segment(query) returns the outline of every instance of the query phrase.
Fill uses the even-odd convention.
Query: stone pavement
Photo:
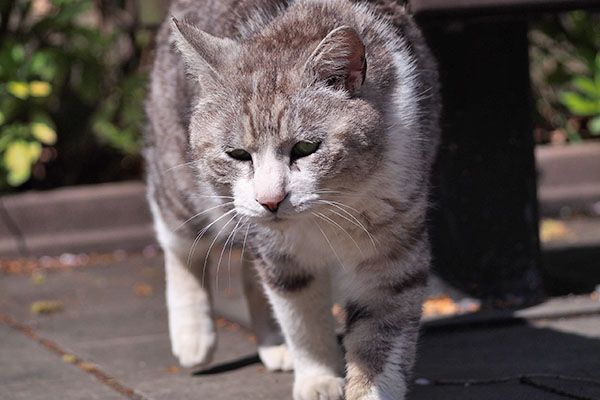
[[[0,272],[0,399],[109,399],[159,400],[164,399],[291,399],[292,374],[266,372],[258,360],[252,335],[242,326],[247,321],[245,305],[241,299],[236,266],[229,276],[227,268],[222,268],[219,275],[220,288],[215,296],[218,312],[229,319],[219,318],[219,346],[214,363],[202,371],[180,369],[170,352],[163,292],[162,256],[138,256],[79,267],[51,269],[35,272]],[[419,346],[414,385],[408,399],[412,400],[579,399],[600,399],[600,302],[587,296],[556,299],[531,309],[519,311],[519,319],[510,313],[484,312],[425,322]],[[62,302],[62,310],[49,314],[33,314],[30,309],[32,303],[42,300]]]

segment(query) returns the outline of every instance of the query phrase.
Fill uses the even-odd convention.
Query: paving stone
[[[110,264],[47,272],[44,284],[36,285],[27,274],[7,274],[0,279],[0,310],[34,329],[36,333],[86,361],[96,364],[106,373],[149,400],[252,399],[278,400],[291,398],[293,374],[267,372],[258,361],[252,337],[242,326],[226,323],[219,328],[219,345],[213,364],[203,370],[204,374],[194,375],[197,370],[180,368],[170,351],[164,295],[164,280],[161,257],[147,259],[136,258]],[[535,319],[532,324],[509,319],[510,313],[501,320],[485,313],[470,316],[467,324],[464,317],[446,318],[427,325],[419,344],[415,378],[429,379],[487,380],[532,373],[559,374],[600,379],[600,314],[581,298],[560,298],[535,309]],[[121,395],[72,365],[64,363],[56,355],[12,328],[0,324],[0,399],[58,399],[93,398],[113,400]],[[563,397],[512,381],[502,383],[464,386],[415,385],[407,400],[501,399],[555,400]],[[246,312],[239,285],[239,268],[232,266],[232,286],[228,288],[226,279],[215,297],[217,308],[245,318]],[[600,399],[599,386],[547,379],[543,383],[573,393]],[[29,310],[30,303],[40,299],[62,300],[65,310],[53,315],[32,315]],[[152,286],[152,295],[141,296],[135,292],[136,283]],[[582,309],[589,315],[578,315]]]
[[[97,380],[92,376],[72,365],[64,363],[58,355],[50,352],[40,344],[31,340],[20,332],[6,325],[0,324],[0,398],[5,400],[60,399],[103,399],[110,400],[125,399],[127,398]]]

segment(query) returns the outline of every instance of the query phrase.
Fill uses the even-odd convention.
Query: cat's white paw
[[[210,326],[203,325],[199,326],[195,324],[180,324],[174,323],[171,327],[171,340],[172,352],[178,359],[180,364],[184,367],[195,367],[207,364],[211,361],[216,346],[217,336],[211,321],[209,321]]]
[[[259,346],[258,349],[259,356],[262,362],[269,371],[289,371],[293,370],[292,358],[290,353],[286,344],[280,344],[282,345],[266,346]]]
[[[294,383],[294,400],[342,400],[344,397],[344,379],[339,377],[323,375],[319,376],[297,377]]]

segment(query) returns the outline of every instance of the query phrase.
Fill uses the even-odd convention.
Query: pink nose
[[[274,213],[278,210],[279,206],[283,200],[287,197],[287,193],[283,195],[269,198],[257,198],[256,201],[260,203],[264,208]]]

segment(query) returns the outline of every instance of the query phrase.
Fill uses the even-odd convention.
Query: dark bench
[[[541,290],[535,160],[532,129],[533,105],[530,87],[527,33],[529,22],[538,15],[581,8],[600,8],[599,0],[410,0],[411,6],[439,63],[444,104],[442,145],[434,173],[433,207],[430,216],[435,269],[444,277],[472,294],[489,298],[505,298],[515,295],[522,298],[531,298]]]

